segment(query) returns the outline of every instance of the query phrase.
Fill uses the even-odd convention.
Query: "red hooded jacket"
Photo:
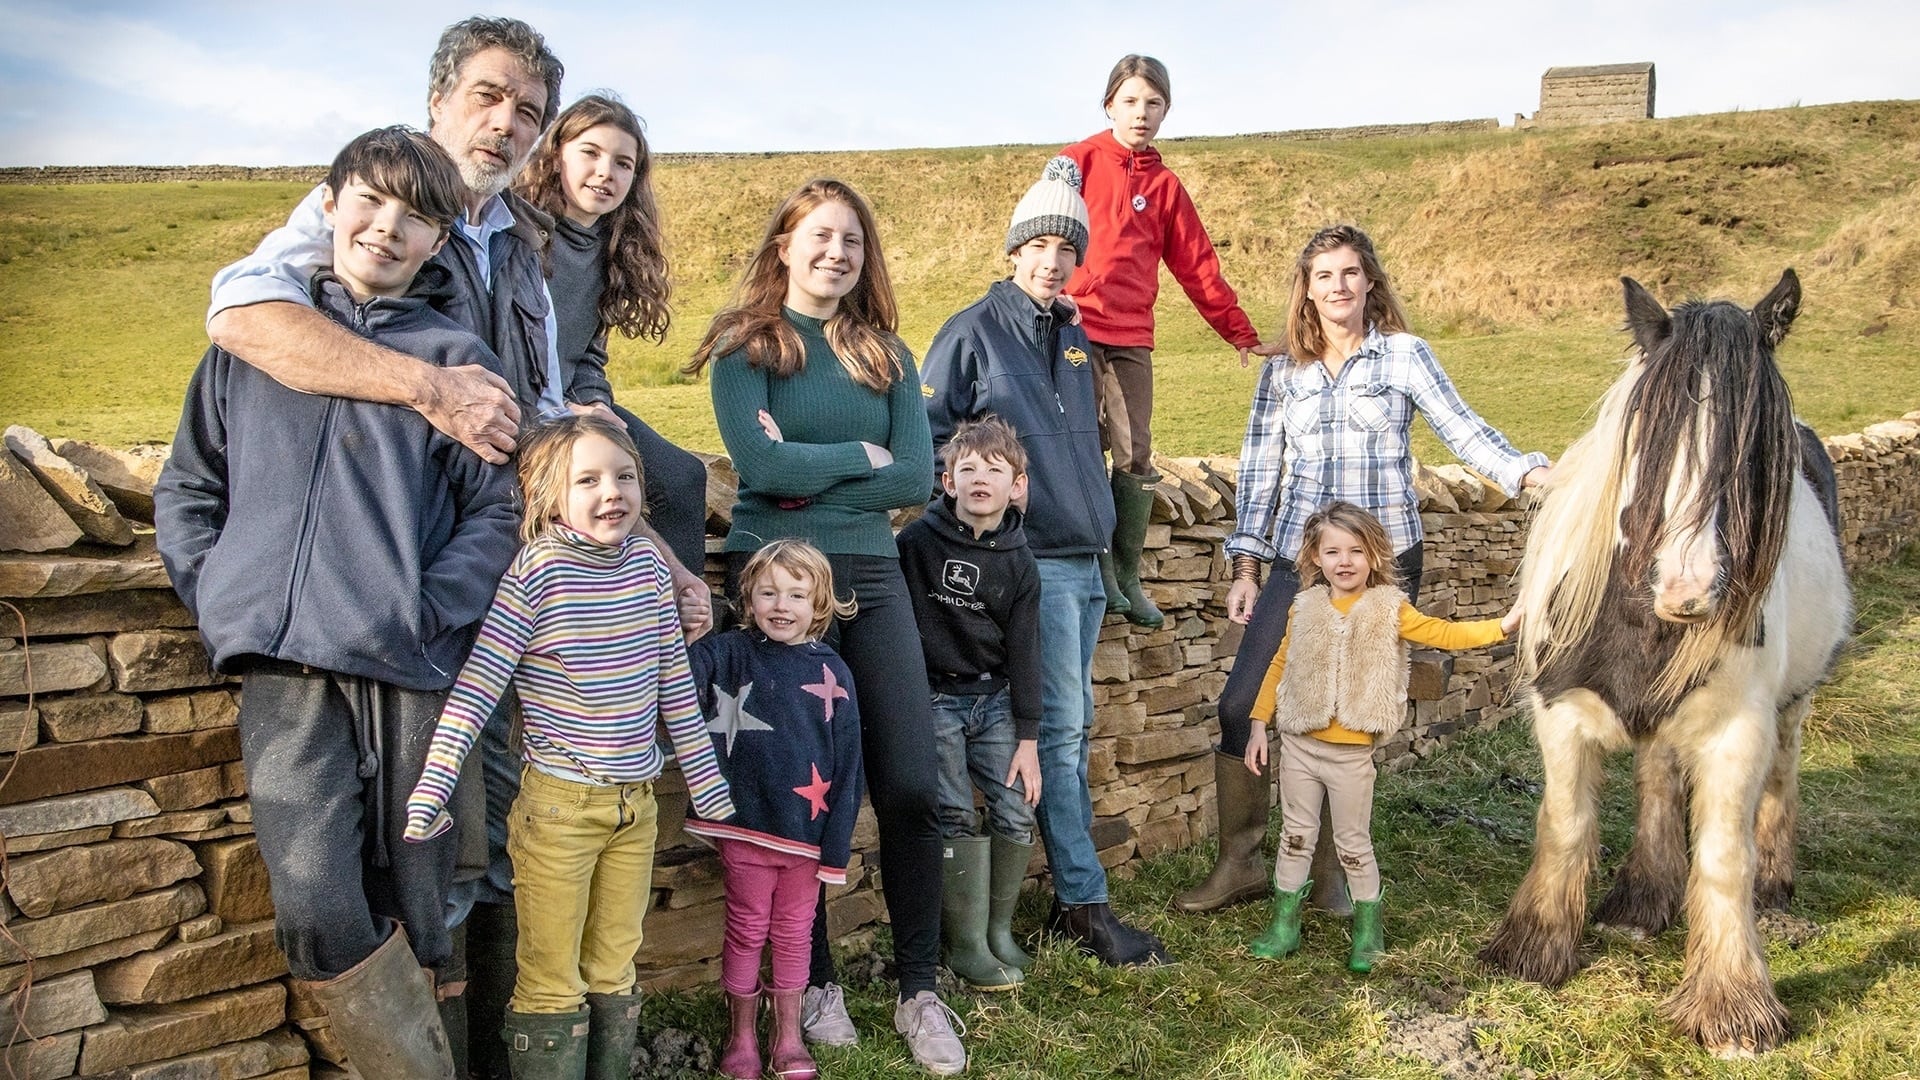
[[[1124,148],[1108,129],[1060,151],[1079,165],[1090,222],[1089,252],[1065,290],[1079,306],[1089,338],[1099,344],[1125,347],[1154,345],[1153,309],[1159,286],[1158,264],[1163,260],[1205,320],[1234,348],[1250,347],[1258,342],[1258,334],[1222,275],[1219,260],[1188,193],[1151,146],[1137,153]]]

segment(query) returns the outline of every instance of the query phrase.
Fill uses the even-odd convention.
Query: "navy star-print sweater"
[[[694,681],[721,769],[732,793],[736,815],[723,823],[688,817],[685,831],[709,839],[738,840],[819,861],[818,879],[828,884],[844,884],[852,834],[862,795],[860,735],[857,701],[848,668],[832,649],[819,641],[788,645],[772,642],[756,629],[738,629],[702,638],[688,646]]]

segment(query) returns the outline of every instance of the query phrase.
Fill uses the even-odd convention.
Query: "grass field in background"
[[[1308,143],[1249,137],[1179,140],[1161,147],[1195,197],[1245,305],[1264,335],[1279,335],[1292,256],[1313,228],[1332,220],[1356,220],[1373,234],[1416,323],[1474,406],[1524,446],[1556,452],[1578,432],[1623,352],[1618,276],[1632,273],[1671,303],[1695,294],[1755,301],[1789,264],[1800,269],[1807,294],[1802,320],[1781,355],[1802,414],[1824,433],[1847,431],[1920,405],[1920,318],[1920,102],[1873,102],[1580,128]],[[236,181],[64,186],[0,185],[0,395],[6,418],[58,434],[120,442],[171,437],[186,379],[205,346],[202,322],[211,272],[249,249],[304,193],[298,184]],[[664,346],[614,340],[610,373],[620,399],[685,446],[718,450],[705,389],[675,374],[713,313],[723,303],[775,203],[802,179],[826,172],[850,179],[874,201],[910,347],[922,352],[944,318],[979,296],[1005,265],[998,255],[1007,216],[1052,147],[996,147],[859,153],[703,156],[663,161],[657,181],[674,264],[676,324]],[[1158,314],[1156,443],[1174,454],[1236,453],[1253,381],[1166,279]],[[1445,457],[1423,428],[1419,453]]]

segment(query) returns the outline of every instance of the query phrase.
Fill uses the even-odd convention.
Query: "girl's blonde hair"
[[[798,374],[805,366],[805,347],[799,332],[781,316],[788,285],[788,270],[780,255],[801,221],[819,206],[831,202],[846,206],[854,212],[863,237],[863,266],[857,282],[825,324],[826,338],[854,382],[885,394],[905,372],[899,355],[906,349],[897,334],[897,308],[871,208],[849,184],[829,177],[809,181],[785,199],[771,219],[730,305],[715,316],[684,372],[693,376],[718,355],[744,349],[750,364],[783,378]]]
[[[1128,54],[1116,63],[1110,73],[1102,103],[1103,107],[1110,106],[1121,85],[1128,79],[1134,77],[1140,77],[1159,93],[1169,107],[1171,103],[1170,78],[1167,69],[1163,63],[1155,58],[1138,54]]]
[[[653,160],[639,118],[612,93],[604,91],[582,97],[564,110],[540,140],[527,167],[523,170],[520,193],[531,203],[558,218],[567,208],[561,165],[562,148],[592,128],[608,124],[635,138],[637,150],[631,187],[620,205],[602,217],[599,227],[604,238],[605,280],[597,307],[601,326],[617,329],[626,337],[663,341],[671,321],[669,268],[652,180]]]
[[[583,436],[597,435],[607,439],[631,458],[642,495],[636,513],[646,513],[644,472],[639,453],[625,428],[594,414],[570,415],[537,425],[524,435],[517,454],[517,470],[523,501],[520,535],[523,543],[530,544],[550,531],[553,522],[564,516],[573,447]]]
[[[811,603],[813,617],[806,634],[807,640],[816,640],[824,635],[833,618],[850,619],[857,613],[857,604],[851,596],[844,600],[835,598],[832,569],[825,555],[807,541],[788,538],[773,541],[756,551],[747,561],[740,573],[738,587],[742,627],[752,627],[751,595],[756,583],[777,567],[795,576],[810,579],[813,584]]]
[[[1329,347],[1317,310],[1308,293],[1312,260],[1319,255],[1345,247],[1354,251],[1371,286],[1365,304],[1365,321],[1374,326],[1383,334],[1409,332],[1410,324],[1407,314],[1378,258],[1373,243],[1366,233],[1355,225],[1341,224],[1323,228],[1314,234],[1297,258],[1288,307],[1287,332],[1288,353],[1296,363],[1319,363]]]
[[[1390,538],[1384,526],[1374,514],[1350,502],[1334,501],[1323,506],[1308,518],[1296,562],[1301,591],[1327,581],[1315,558],[1319,544],[1328,528],[1338,528],[1358,537],[1371,565],[1366,588],[1384,585],[1398,587],[1400,583],[1398,567]]]

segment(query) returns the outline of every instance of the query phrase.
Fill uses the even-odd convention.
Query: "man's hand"
[[[589,415],[596,416],[625,430],[625,424],[611,408],[605,404],[597,402],[589,403],[567,402],[566,406],[573,415]]]
[[[472,450],[485,461],[502,466],[515,448],[520,412],[509,384],[498,375],[476,364],[450,368],[425,367],[426,383],[414,407],[434,427]]]
[[[1038,761],[1036,739],[1019,740],[1004,783],[1008,788],[1014,788],[1017,781],[1023,788],[1026,805],[1038,807],[1041,795],[1041,776]]]
[[[1232,582],[1227,600],[1227,612],[1229,619],[1233,622],[1245,625],[1249,623],[1260,589],[1260,584],[1254,580],[1242,578]]]
[[[676,607],[687,641],[693,641],[712,629],[712,613],[710,587],[701,576],[676,565],[672,569],[672,582]]]

